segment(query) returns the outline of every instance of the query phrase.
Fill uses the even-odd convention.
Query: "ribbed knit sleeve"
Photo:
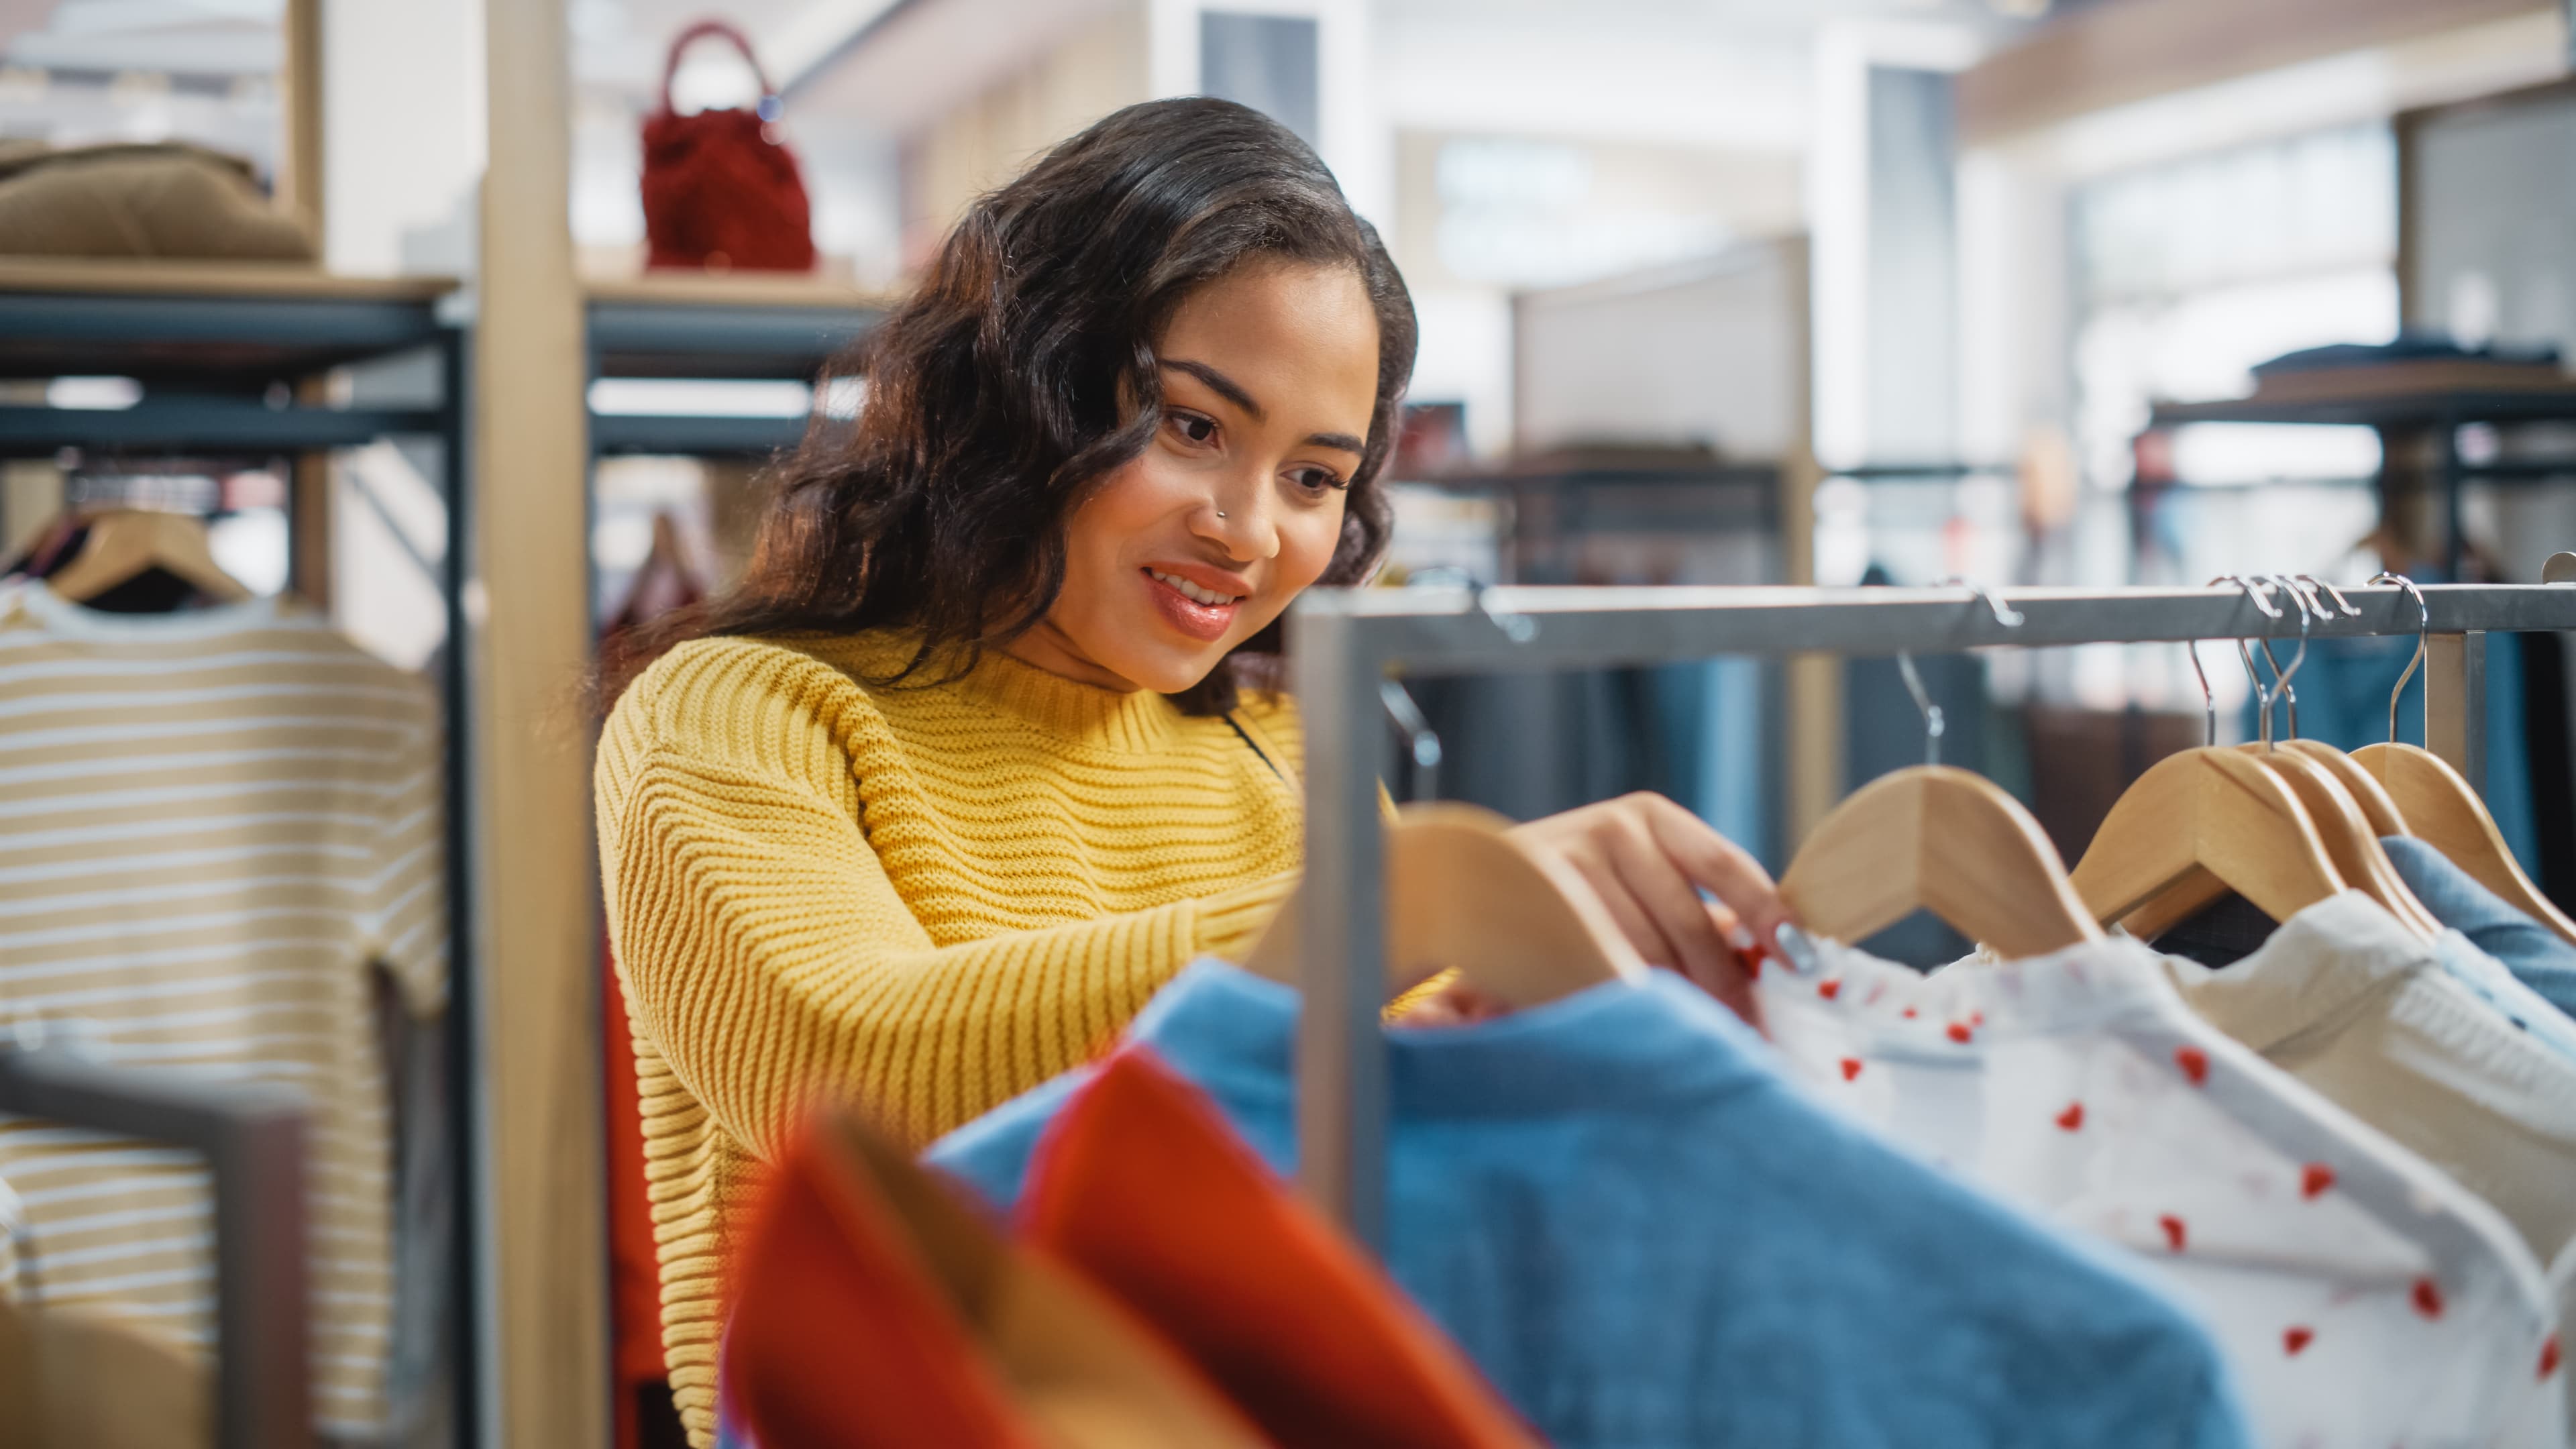
[[[1237,954],[1255,938],[1294,880],[1284,872],[1198,899],[941,946],[900,895],[862,828],[852,746],[878,729],[868,697],[836,669],[780,651],[748,668],[704,669],[693,679],[660,681],[647,718],[620,716],[604,738],[600,764],[601,846],[616,953],[638,1020],[685,1087],[731,1137],[765,1158],[814,1092],[852,1093],[888,1127],[919,1143],[958,1125],[1095,1053],[1178,968],[1200,953]]]

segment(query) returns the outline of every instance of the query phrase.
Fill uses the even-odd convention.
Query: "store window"
[[[2258,144],[2094,181],[2075,189],[2070,214],[2076,297],[2071,361],[2076,391],[2075,437],[2081,473],[2096,497],[2129,491],[2142,478],[2135,446],[2154,402],[2220,400],[2251,391],[2253,365],[2292,350],[2331,343],[2388,341],[2398,329],[2396,159],[2389,127],[2374,122]],[[2224,572],[2274,568],[2335,569],[2375,521],[2375,504],[2366,483],[2377,472],[2380,445],[2371,430],[2205,425],[2178,430],[2146,471],[2147,495],[2088,512],[2095,576],[2193,582]],[[2244,540],[2261,540],[2261,557],[2243,556]]]

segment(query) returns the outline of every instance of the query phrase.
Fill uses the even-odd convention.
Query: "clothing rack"
[[[2345,589],[2354,613],[2303,621],[2294,607],[2267,615],[2241,588],[2012,591],[2013,621],[1995,597],[1967,588],[1557,588],[1309,590],[1289,615],[1289,667],[1306,722],[1306,871],[1300,895],[1304,1013],[1298,1038],[1299,1172],[1307,1195],[1370,1248],[1383,1248],[1388,1072],[1380,1024],[1385,982],[1379,784],[1395,767],[1383,687],[1389,678],[1655,665],[1725,655],[1946,653],[1978,648],[2249,639],[2339,638],[2425,634],[2426,745],[2484,790],[2484,652],[2487,633],[2576,629],[2576,585],[2423,587],[2421,601],[2398,587]]]
[[[208,1158],[213,1175],[217,1285],[215,1449],[301,1449],[312,1442],[307,1355],[306,1098],[294,1088],[274,1084],[212,1080],[182,1071],[137,1071],[112,1067],[70,1047],[0,1048],[0,1111],[175,1145]]]

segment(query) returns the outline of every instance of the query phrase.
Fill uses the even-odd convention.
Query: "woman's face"
[[[1359,274],[1350,268],[1269,262],[1243,267],[1185,299],[1156,345],[1165,410],[1152,444],[1105,479],[1068,520],[1065,585],[1050,612],[1010,653],[1053,672],[1108,688],[1176,693],[1202,681],[1229,651],[1270,623],[1330,565],[1342,528],[1345,482],[1359,465],[1375,403],[1379,348],[1377,323]]]

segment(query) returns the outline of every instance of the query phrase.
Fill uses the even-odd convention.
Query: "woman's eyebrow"
[[[1266,412],[1247,390],[1216,368],[1196,361],[1177,359],[1162,359],[1160,365],[1182,371],[1196,378],[1245,413],[1256,422],[1266,421]]]
[[[1194,377],[1241,410],[1256,422],[1266,421],[1266,412],[1247,390],[1216,368],[1194,360],[1160,358],[1160,365],[1182,371]],[[1365,456],[1365,443],[1353,435],[1342,433],[1314,433],[1304,439],[1307,444]]]

